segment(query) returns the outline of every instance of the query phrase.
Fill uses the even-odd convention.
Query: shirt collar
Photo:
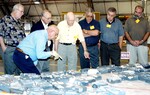
[[[89,24],[91,23],[93,22],[93,18],[92,21],[89,23],[87,21],[85,17],[84,21]]]
[[[41,20],[42,23],[44,27],[44,29],[47,29],[48,28],[48,24],[46,24]]]
[[[109,22],[106,16],[106,21],[110,24],[114,23],[115,21],[115,17],[112,22]]]
[[[74,24],[71,26],[69,26],[66,19],[65,21],[64,19],[66,27],[70,28],[75,25],[75,21]]]
[[[143,19],[145,17],[141,16],[143,17],[138,17],[134,15],[131,17],[134,19]]]

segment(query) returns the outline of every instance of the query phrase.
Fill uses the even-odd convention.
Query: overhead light
[[[40,0],[33,0],[34,2],[34,4],[40,4]]]

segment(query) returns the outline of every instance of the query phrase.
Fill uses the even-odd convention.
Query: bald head
[[[66,19],[69,26],[72,26],[73,25],[75,20],[75,16],[73,12],[68,12],[66,16]]]
[[[75,16],[73,12],[68,12],[66,16],[67,16],[67,20],[75,20]]]
[[[59,30],[56,25],[50,25],[47,29],[48,34],[48,38],[49,40],[54,39],[56,38],[59,32]]]

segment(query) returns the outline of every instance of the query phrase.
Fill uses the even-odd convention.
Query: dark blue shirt
[[[79,23],[82,29],[89,30],[100,30],[100,27],[99,22],[93,19],[90,23],[87,23],[86,19],[82,20],[79,22]],[[85,37],[85,41],[87,45],[93,45],[98,43],[99,41],[99,36],[100,35],[96,36]]]
[[[38,30],[43,30],[44,28],[44,27],[41,20],[40,19],[37,23],[33,24],[33,26],[31,28],[31,32]],[[52,21],[47,25],[49,26],[55,23]]]
[[[124,32],[122,24],[120,20],[116,18],[114,19],[113,23],[110,24],[107,20],[108,19],[104,18],[100,20],[100,24],[101,38],[100,36],[101,40],[102,42],[103,40],[103,42],[111,44],[112,43],[118,43],[119,41],[119,37],[124,35]]]

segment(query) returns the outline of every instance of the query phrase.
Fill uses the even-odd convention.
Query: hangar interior
[[[149,71],[145,73],[141,68],[131,68],[131,70],[127,68],[120,66],[122,71],[125,69],[126,71],[122,73],[119,69],[114,66],[98,68],[98,69],[102,71],[102,76],[94,69],[90,69],[89,72],[84,71],[79,73],[80,68],[79,57],[78,60],[77,72],[75,71],[57,72],[57,62],[50,58],[50,72],[41,74],[41,76],[33,74],[22,74],[20,77],[18,76],[4,75],[4,67],[1,56],[0,59],[0,82],[0,95],[145,95],[149,95],[150,91],[150,68]],[[94,11],[95,19],[99,21],[102,18],[106,17],[107,13],[107,9],[110,7],[115,7],[117,10],[117,18],[121,19],[123,26],[126,20],[126,19],[133,15],[135,6],[138,5],[142,5],[144,8],[144,14],[146,18],[150,21],[150,0],[0,0],[0,18],[10,14],[13,6],[18,3],[20,3],[25,6],[24,14],[21,19],[24,24],[24,26],[27,35],[28,35],[33,24],[40,20],[41,12],[45,9],[51,11],[52,15],[52,20],[56,25],[65,18],[65,14],[70,11],[74,12],[77,18],[77,21],[84,17],[84,14],[87,7],[91,7]],[[122,52],[126,52],[126,41],[124,37]],[[126,59],[121,59],[121,65],[128,64],[128,58]],[[17,83],[21,83],[29,87],[22,89],[22,85],[16,86]],[[21,77],[23,78],[18,81],[13,81],[13,76],[18,79]],[[122,79],[114,74],[119,73],[124,77]],[[102,88],[102,91],[97,89],[107,85],[111,87]],[[76,79],[80,79],[77,81],[77,85],[72,85]],[[65,92],[65,94],[58,94],[61,90]],[[149,50],[150,48],[150,39],[149,37],[148,42]],[[79,81],[83,81],[83,85],[79,85]],[[44,91],[41,90],[41,86],[45,87]],[[139,73],[137,75],[133,72],[134,70]],[[105,81],[100,81],[101,79],[107,81],[108,83],[103,82]],[[149,53],[149,64],[150,62],[150,51]],[[14,92],[19,94],[13,94],[9,92]],[[81,74],[83,73],[83,76],[77,76]],[[86,76],[86,73],[92,73],[90,74]],[[79,94],[73,93],[77,91]],[[13,84],[12,87],[10,87],[10,84]],[[4,77],[7,79],[3,81]],[[91,87],[90,81],[92,83],[93,83]],[[41,80],[42,76],[44,80]],[[51,78],[51,80],[45,80]],[[85,93],[86,91],[91,93]],[[20,93],[24,92],[24,94],[20,94]],[[28,91],[31,94],[27,94]],[[124,56],[126,57],[127,52]],[[98,91],[101,93],[97,94]],[[137,79],[140,77],[142,79]],[[95,81],[96,77],[98,79]],[[11,83],[8,85],[9,81]],[[90,85],[85,85],[89,83]],[[68,89],[68,94],[66,93]],[[53,93],[58,93],[56,94],[51,94]],[[111,92],[111,94],[107,93]],[[67,75],[69,76],[64,76]]]

